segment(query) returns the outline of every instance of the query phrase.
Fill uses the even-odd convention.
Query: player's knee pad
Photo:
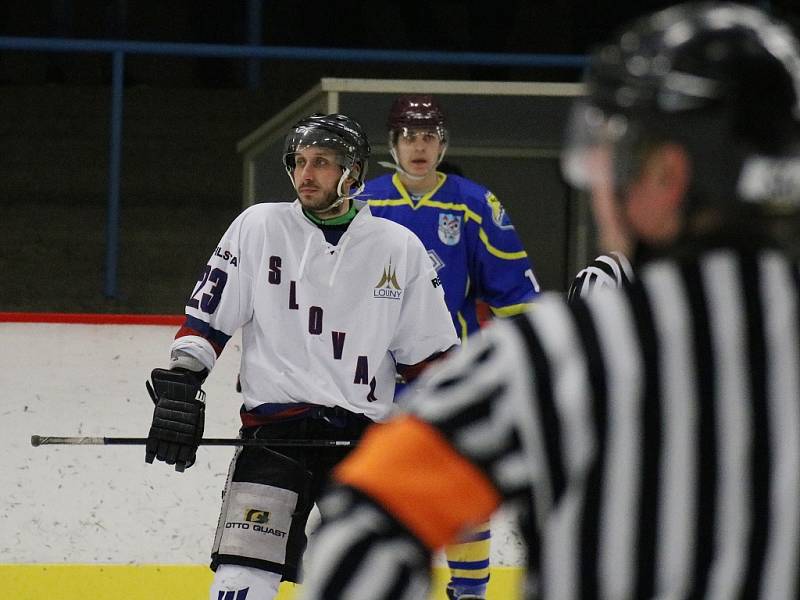
[[[271,450],[255,447],[245,447],[237,451],[230,468],[212,553],[212,570],[221,564],[237,564],[285,575],[287,564],[295,565],[299,559],[296,549],[298,543],[291,543],[290,534],[299,527],[301,535],[308,512],[307,504],[309,473],[295,461]],[[302,522],[293,525],[299,518]],[[293,565],[289,570],[294,573]]]
[[[230,600],[265,599],[270,600],[277,595],[281,579],[279,574],[239,565],[221,564],[216,570],[209,594],[209,600]]]

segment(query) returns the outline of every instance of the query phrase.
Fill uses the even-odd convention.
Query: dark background
[[[258,88],[247,87],[244,60],[127,55],[123,139],[121,236],[117,298],[106,298],[103,293],[110,106],[110,59],[108,55],[0,51],[0,311],[180,313],[198,273],[223,231],[241,209],[242,167],[235,143],[324,77],[525,81],[579,81],[578,70],[296,61],[261,61]],[[266,0],[260,29],[261,45],[527,53],[582,54],[629,18],[672,3],[644,0],[636,3],[610,2],[441,1],[413,3],[356,0],[280,2]],[[206,3],[183,0],[65,0],[39,1],[3,0],[0,4],[0,36],[19,36],[245,44],[248,29],[246,0]],[[753,2],[797,24],[797,0],[768,2]],[[547,288],[564,289],[565,280],[543,281]],[[289,200],[292,191],[287,180],[284,192]]]

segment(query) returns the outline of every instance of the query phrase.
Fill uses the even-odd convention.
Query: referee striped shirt
[[[800,318],[798,307],[798,266],[778,251],[719,248],[687,261],[660,260],[644,264],[631,286],[599,293],[567,305],[558,294],[545,294],[533,312],[495,325],[424,379],[412,406],[412,415],[396,426],[408,430],[392,439],[394,446],[381,449],[381,435],[357,451],[338,476],[341,482],[373,499],[369,511],[381,506],[429,547],[438,542],[436,526],[444,529],[454,502],[446,482],[463,472],[459,460],[478,467],[473,495],[480,496],[480,484],[525,509],[524,530],[530,551],[528,597],[554,599],[735,598],[792,599],[800,597]],[[324,570],[329,575],[357,579],[362,566],[378,559],[363,536],[353,542],[369,559],[341,548]],[[454,451],[450,468],[432,451],[404,452],[398,441],[413,433],[416,447],[425,446],[424,428],[434,430]],[[409,497],[414,477],[424,479],[429,468],[439,485]],[[486,517],[476,508],[463,524]],[[382,484],[380,472],[392,474]]]
[[[596,257],[592,262],[577,273],[567,292],[567,298],[571,302],[578,297],[586,297],[594,292],[604,288],[615,288],[627,286],[634,279],[633,269],[628,259],[622,254],[618,252],[611,252]]]

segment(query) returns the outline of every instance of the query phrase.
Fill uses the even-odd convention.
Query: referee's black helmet
[[[587,97],[575,105],[561,162],[567,179],[575,186],[587,189],[592,176],[587,150],[602,143],[612,148],[614,185],[621,192],[635,179],[649,148],[659,143],[676,142],[688,152],[692,170],[687,210],[711,205],[729,212],[743,207],[772,214],[775,210],[796,212],[800,205],[800,51],[789,27],[755,7],[729,2],[707,2],[676,5],[634,22],[612,42],[593,53],[585,78]]]

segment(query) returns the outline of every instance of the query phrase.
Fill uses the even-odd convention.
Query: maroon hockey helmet
[[[438,101],[432,95],[418,94],[408,94],[397,97],[391,107],[388,119],[388,128],[391,133],[414,129],[428,129],[438,133],[443,143],[447,143],[447,132],[444,113]]]

